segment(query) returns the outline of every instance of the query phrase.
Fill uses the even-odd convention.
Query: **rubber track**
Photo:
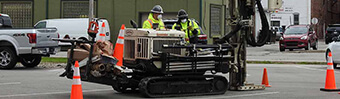
[[[190,96],[207,95],[220,94],[224,94],[227,90],[229,86],[229,84],[226,78],[222,76],[214,75],[208,75],[204,76],[188,76],[168,77],[148,77],[141,80],[139,84],[139,90],[144,96],[149,97],[154,97],[152,98],[159,97],[172,97],[177,96],[175,97],[182,96]],[[173,91],[173,89],[169,87],[172,85],[179,84],[183,83],[184,82],[193,82],[196,83],[191,86],[190,87],[188,84],[184,84],[189,86],[188,87],[183,89],[184,88],[179,88],[185,91],[181,91],[175,91],[179,93],[176,93],[166,94],[166,92]],[[203,89],[204,91],[205,92],[200,92],[194,93],[196,92],[192,90],[197,90],[195,89],[189,89],[193,86],[202,86],[202,87],[198,87],[200,88],[200,91],[202,91],[202,89],[207,87],[208,84],[208,86],[210,85],[212,87],[205,89]],[[157,91],[159,93],[152,93],[150,92],[155,92],[155,90],[153,91],[148,88],[152,87],[155,88],[155,87],[159,89],[163,89],[162,86],[163,88],[165,84],[169,88],[165,88],[164,87],[165,91],[161,92]],[[190,81],[184,80],[182,79],[201,79],[199,80],[194,80]],[[222,83],[223,88],[219,87],[216,86],[217,81],[221,86]],[[206,80],[206,78],[213,78],[213,80]],[[186,90],[187,91],[190,90],[190,93],[185,93]],[[150,83],[153,83],[153,86],[150,86]],[[163,81],[161,82],[156,82],[158,81]],[[159,85],[160,86],[155,86],[155,85]],[[201,85],[205,85],[207,86],[203,86]],[[183,86],[184,85],[180,86],[183,87]],[[165,90],[167,89],[169,89],[169,90]]]

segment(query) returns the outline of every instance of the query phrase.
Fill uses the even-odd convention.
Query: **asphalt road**
[[[261,83],[263,68],[266,67],[268,71],[269,83],[272,87],[264,90],[252,91],[228,91],[222,95],[197,96],[181,97],[171,97],[169,98],[182,99],[230,99],[228,98],[237,99],[334,99],[340,97],[340,95],[336,92],[323,92],[318,89],[325,86],[326,66],[324,65],[304,65],[274,64],[248,64],[248,69],[247,78],[249,83],[259,84]],[[65,99],[70,97],[70,93],[72,80],[58,77],[58,75],[64,70],[60,69],[42,69],[38,68],[28,69],[19,67],[12,70],[0,70],[0,99]],[[97,84],[86,82],[82,82],[84,99],[121,99],[142,98],[141,94],[135,93],[123,94],[112,90],[111,86]],[[339,80],[340,68],[335,70],[337,84],[339,85],[340,79]]]

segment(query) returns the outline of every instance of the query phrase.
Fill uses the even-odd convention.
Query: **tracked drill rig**
[[[63,40],[57,39],[58,41],[67,42],[71,42],[73,45],[70,52],[70,57],[66,67],[66,71],[63,76],[72,79],[73,74],[72,65],[74,63],[73,56],[76,43],[89,43],[91,47],[90,53],[88,59],[81,60],[83,64],[80,68],[81,80],[91,82],[110,85],[118,92],[124,92],[137,90],[144,95],[148,97],[165,97],[172,96],[195,95],[218,94],[223,94],[228,90],[249,90],[264,89],[264,86],[258,85],[248,84],[246,80],[246,47],[248,44],[252,46],[263,46],[269,37],[269,26],[262,6],[260,0],[229,0],[229,10],[232,16],[227,20],[232,30],[224,36],[217,40],[212,44],[203,45],[197,44],[186,44],[183,39],[185,35],[183,31],[171,30],[147,29],[131,28],[126,29],[124,35],[124,59],[122,67],[115,65],[117,61],[116,59],[100,55],[94,57],[92,56],[94,40],[90,41],[78,40]],[[254,25],[255,5],[257,5],[259,11],[262,24],[262,30],[257,38],[253,36]],[[229,74],[229,81],[223,74]],[[133,27],[138,27],[133,21],[132,23]],[[94,35],[89,33],[94,39]]]

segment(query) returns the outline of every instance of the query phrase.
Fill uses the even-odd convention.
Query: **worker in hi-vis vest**
[[[151,11],[148,17],[148,19],[143,22],[143,28],[150,29],[154,29],[158,28],[161,29],[165,29],[165,26],[162,19],[163,10],[161,6],[159,5],[155,5]],[[159,26],[156,26],[157,25]]]
[[[180,30],[185,32],[185,40],[188,42],[193,43],[197,43],[197,37],[194,36],[200,35],[201,31],[199,26],[195,21],[188,19],[188,15],[186,11],[182,9],[178,11],[178,16],[177,14],[178,22],[173,25],[172,28],[173,29]]]

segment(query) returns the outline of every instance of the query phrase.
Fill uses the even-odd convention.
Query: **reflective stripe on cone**
[[[125,26],[124,23],[121,27],[121,29],[119,33],[118,38],[116,42],[116,43],[113,56],[114,57],[118,60],[117,65],[118,66],[123,66],[123,61],[124,45],[124,38]]]
[[[79,69],[79,64],[77,60],[75,63],[75,66],[73,76],[73,81],[71,93],[70,99],[83,99],[83,96],[81,84],[81,79]]]

